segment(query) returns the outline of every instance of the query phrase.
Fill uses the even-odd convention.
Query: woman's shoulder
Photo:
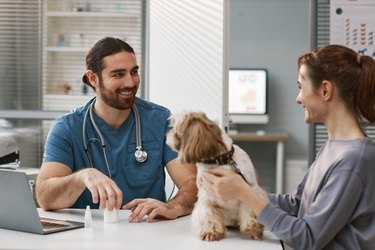
[[[360,172],[367,171],[366,168],[368,168],[371,163],[375,162],[375,145],[368,137],[351,140],[330,140],[326,142],[320,153],[323,157],[320,157],[321,162],[331,162],[334,172],[339,171],[349,171]]]
[[[348,158],[359,159],[364,157],[367,158],[367,156],[371,158],[375,161],[375,144],[370,138],[366,137],[363,138],[354,140],[353,140],[349,142],[345,145],[343,146],[345,149],[345,154]]]
[[[375,173],[374,169],[375,157],[375,143],[369,138],[367,137],[362,139],[354,140],[346,145],[345,145],[341,155],[341,160],[347,168],[348,168],[352,171],[362,175],[365,174],[365,175],[373,172]]]
[[[369,163],[370,164],[374,165],[375,163],[375,143],[370,138],[366,137],[363,141],[363,149],[362,154],[363,160]]]

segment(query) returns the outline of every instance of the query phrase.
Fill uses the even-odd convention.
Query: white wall
[[[289,134],[289,139],[286,144],[286,159],[308,159],[308,126],[304,121],[304,111],[302,107],[296,104],[296,97],[298,93],[297,80],[297,60],[300,55],[310,50],[309,37],[309,0],[230,0],[230,34],[229,63],[231,67],[251,67],[268,69],[269,77],[269,108],[270,120],[268,124],[261,126],[243,126],[241,131],[255,131],[259,129],[269,132],[281,132]]]
[[[226,101],[223,97],[223,93],[226,93],[227,64],[226,55],[226,27],[228,23],[225,16],[227,0],[149,0],[149,56],[148,60],[149,64],[148,87],[146,94],[149,100],[167,107],[173,112],[188,110],[197,110],[206,112],[209,117],[218,121],[221,126],[225,123]]]
[[[269,72],[270,122],[264,125],[240,127],[241,132],[251,132],[260,129],[270,132],[284,132],[290,136],[286,146],[286,160],[308,159],[308,128],[303,119],[303,108],[296,104],[295,99],[298,91],[296,62],[299,55],[309,50],[309,0],[161,0],[150,0],[149,12],[149,64],[149,89],[145,93],[150,100],[168,107],[174,112],[183,109],[196,109],[205,111],[212,117],[225,116],[226,105],[224,96],[227,92],[225,81],[228,67],[244,67],[267,68]],[[240,144],[250,155],[260,173],[264,184],[272,191],[274,190],[275,161],[274,157],[275,145],[271,143],[248,145]],[[227,38],[225,25],[229,25],[230,29]],[[230,16],[226,19],[226,10]],[[224,8],[229,4],[229,9]]]
[[[297,58],[302,54],[308,52],[310,48],[309,39],[310,34],[309,25],[309,0],[230,0],[230,32],[229,63],[231,67],[243,67],[266,68],[269,74],[269,109],[270,119],[268,124],[262,125],[244,125],[238,128],[240,132],[253,132],[257,130],[264,130],[269,133],[276,132],[286,133],[290,136],[286,143],[285,154],[286,164],[284,189],[288,192],[294,189],[297,182],[306,168],[301,164],[290,165],[290,162],[299,162],[308,158],[308,142],[309,138],[308,125],[304,123],[304,111],[302,107],[296,104],[296,97],[298,92],[297,83]],[[241,143],[240,145],[249,153],[260,175],[262,184],[271,192],[275,192],[275,153],[276,147],[275,143]]]

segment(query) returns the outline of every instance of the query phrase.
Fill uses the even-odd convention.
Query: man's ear
[[[334,87],[332,82],[328,80],[323,80],[322,85],[321,93],[323,98],[326,100],[330,100],[332,98],[334,90]]]
[[[85,73],[88,79],[93,87],[97,87],[99,83],[99,79],[97,75],[98,74],[96,74],[92,71],[91,70],[87,70]]]

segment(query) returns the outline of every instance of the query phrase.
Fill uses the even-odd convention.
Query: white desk
[[[230,136],[234,141],[255,142],[277,142],[276,157],[276,193],[282,193],[283,191],[284,169],[284,142],[288,140],[288,135],[286,134],[269,134],[259,135],[252,133],[241,133],[237,134],[231,134]]]
[[[118,249],[127,250],[125,249],[138,250],[144,249],[151,250],[173,250],[197,250],[201,249],[208,250],[213,249],[220,250],[237,249],[235,250],[248,249],[282,249],[280,241],[270,232],[266,230],[262,241],[254,241],[243,235],[237,231],[228,231],[226,238],[216,242],[208,242],[200,240],[190,225],[190,216],[185,217],[170,221],[159,221],[152,223],[129,223],[127,220],[129,213],[128,209],[119,211],[120,222],[112,224],[103,222],[103,214],[97,210],[92,210],[93,216],[93,226],[90,230],[84,228],[47,235],[39,235],[2,229],[0,229],[0,249],[36,249],[40,250],[47,249]],[[83,222],[84,214],[84,210],[75,210],[71,209],[54,212],[46,212],[39,209],[40,215],[48,217],[79,220]]]

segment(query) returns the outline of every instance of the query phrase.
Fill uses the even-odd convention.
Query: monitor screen
[[[247,124],[268,123],[267,97],[267,69],[255,69],[233,68],[229,71],[228,94],[228,107],[230,122],[233,123],[249,123]]]

